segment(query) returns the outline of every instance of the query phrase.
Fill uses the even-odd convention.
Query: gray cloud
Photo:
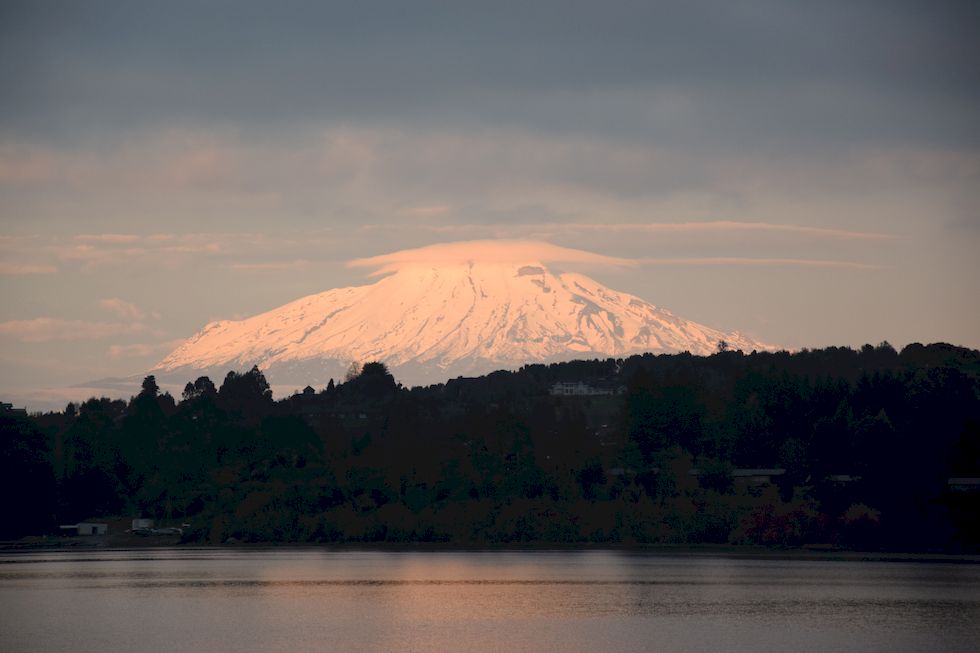
[[[977,143],[980,46],[974,37],[980,9],[968,2],[803,4],[770,1],[683,3],[545,1],[532,3],[352,3],[174,2],[4,3],[0,41],[0,84],[6,91],[0,114],[5,129],[40,134],[114,131],[154,124],[237,124],[250,126],[367,121],[379,123],[508,124],[541,130],[592,131],[634,140],[762,146],[843,143],[855,138]]]

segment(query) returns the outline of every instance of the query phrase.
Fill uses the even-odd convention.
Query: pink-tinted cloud
[[[470,262],[482,262],[521,263],[525,262],[564,263],[623,267],[676,265],[697,266],[775,266],[860,269],[865,270],[878,269],[879,266],[851,261],[777,257],[658,257],[632,259],[605,256],[581,250],[566,248],[538,241],[480,240],[435,245],[350,261],[348,265],[354,267],[378,268],[374,276],[418,265],[433,265],[464,264]]]
[[[41,317],[27,320],[13,320],[0,323],[0,335],[14,338],[23,342],[36,343],[54,341],[69,341],[98,339],[116,336],[136,334],[147,331],[146,325],[139,323],[118,323],[69,320]]]
[[[52,265],[27,263],[7,262],[0,262],[0,275],[8,275],[12,276],[42,274],[49,274],[57,272],[58,268]]]
[[[55,240],[49,244],[36,246],[38,253],[65,265],[80,266],[84,271],[136,261],[143,265],[151,261],[156,265],[167,266],[175,265],[188,256],[199,255],[212,255],[221,253],[230,246],[221,242],[234,243],[244,242],[244,236],[200,233],[182,234],[154,234],[148,235],[115,233],[77,235],[67,240]]]
[[[82,234],[75,236],[75,240],[81,242],[90,242],[112,244],[125,244],[139,242],[144,237],[134,234],[128,234],[108,233],[106,234]]]
[[[636,223],[588,224],[573,224],[561,226],[573,229],[597,231],[633,232],[656,234],[671,233],[716,233],[739,232],[776,232],[815,237],[850,240],[884,240],[896,238],[889,234],[814,227],[802,225],[731,221],[707,221],[705,222],[659,223],[644,224]]]
[[[352,260],[347,264],[351,267],[377,268],[372,276],[378,275],[420,265],[442,265],[465,264],[471,262],[496,263],[524,263],[528,262],[551,263],[575,263],[593,266],[632,266],[636,262],[628,259],[606,256],[585,251],[562,247],[542,242],[518,240],[476,240],[432,245],[420,248],[403,250],[378,256]]]
[[[301,268],[310,265],[310,261],[303,259],[288,261],[262,262],[248,263],[233,263],[227,266],[230,269],[240,271],[268,271],[285,270]]]
[[[156,343],[138,343],[123,345],[111,345],[108,350],[109,357],[116,360],[130,358],[143,358],[157,356],[162,353],[169,352],[181,345],[184,341],[180,339]]]
[[[98,304],[103,308],[122,318],[125,318],[134,321],[142,321],[147,316],[139,307],[134,304],[118,298],[101,299]]]
[[[443,216],[450,212],[451,207],[445,204],[435,204],[437,205],[416,206],[407,208],[404,212],[408,215],[419,218],[431,218]]]
[[[660,235],[683,234],[716,234],[723,236],[736,232],[780,233],[812,238],[844,240],[891,240],[897,237],[891,234],[816,227],[801,225],[758,222],[723,221],[703,221],[705,222],[639,223],[553,222],[527,223],[513,225],[464,224],[448,225],[413,225],[412,228],[443,234],[466,234],[477,235],[509,233],[513,236],[546,235],[566,235],[572,233],[607,233]]]
[[[1,145],[0,150],[0,185],[22,186],[48,182],[58,174],[58,159],[45,149],[37,146],[27,146]]]
[[[700,266],[780,266],[805,267],[843,268],[869,270],[880,269],[880,266],[850,261],[788,258],[716,257],[682,257],[678,258],[649,258],[637,259],[637,263],[648,265],[677,265]]]

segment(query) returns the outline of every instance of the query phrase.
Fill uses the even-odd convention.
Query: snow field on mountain
[[[464,361],[468,370],[510,368],[533,362],[600,356],[618,357],[648,351],[659,353],[687,351],[697,354],[712,354],[720,340],[746,351],[768,347],[738,333],[720,331],[678,317],[635,296],[614,291],[579,273],[554,274],[539,260],[517,262],[460,262],[435,266],[409,262],[371,285],[330,290],[298,299],[283,306],[243,320],[213,322],[186,341],[156,366],[159,371],[221,367],[240,368],[256,365],[264,369],[283,363],[314,360],[355,361],[380,360],[395,370],[402,365],[427,366],[444,376]]]

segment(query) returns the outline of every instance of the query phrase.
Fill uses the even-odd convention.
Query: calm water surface
[[[967,564],[739,559],[721,556],[683,556],[615,551],[367,552],[312,550],[198,550],[183,549],[158,550],[0,554],[0,651],[485,651],[924,651],[977,651],[980,640],[980,566]]]

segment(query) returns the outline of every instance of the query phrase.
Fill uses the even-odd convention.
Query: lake
[[[177,549],[0,553],[0,650],[5,651],[399,651],[860,651],[976,651],[980,635],[980,564],[788,559],[618,551],[362,551],[319,549]]]

